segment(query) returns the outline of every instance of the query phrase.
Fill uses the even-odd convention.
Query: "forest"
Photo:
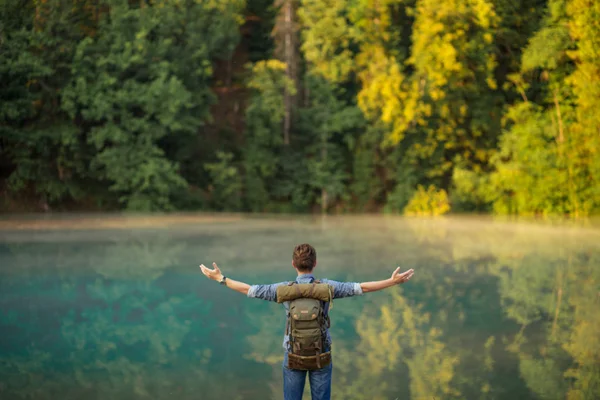
[[[596,0],[38,0],[0,0],[0,211],[166,211],[187,210],[286,213],[335,213],[376,212],[430,215],[458,212],[581,217],[600,213],[600,2]]]

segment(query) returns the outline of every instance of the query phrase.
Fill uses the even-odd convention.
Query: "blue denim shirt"
[[[341,282],[325,279],[320,279],[321,282],[331,285],[334,289],[333,298],[335,299],[355,296],[364,294],[359,283],[354,282]],[[278,286],[288,284],[288,281],[273,284],[261,285],[252,285],[249,290],[247,296],[251,298],[257,298],[269,301],[276,301],[276,290]],[[312,283],[315,279],[314,275],[309,273],[300,275],[296,278],[296,283]],[[331,348],[331,338],[328,328],[326,334],[326,344],[327,348]],[[289,336],[284,334],[283,346],[286,351],[287,349],[287,345],[289,341]],[[283,302],[286,312],[286,318],[289,308],[289,302]],[[327,315],[329,308],[329,303],[326,303],[324,309],[324,310]]]

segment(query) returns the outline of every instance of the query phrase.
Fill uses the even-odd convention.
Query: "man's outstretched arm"
[[[399,274],[400,266],[393,272],[391,277],[385,280],[378,281],[364,282],[360,283],[360,286],[364,294],[365,293],[377,291],[406,282],[413,276],[415,270],[411,269]]]
[[[233,280],[234,279],[226,278],[225,284],[227,287],[245,295],[247,295],[251,285],[246,284],[246,283]],[[210,279],[217,281],[219,281],[222,279],[223,275],[215,262],[213,264],[214,269],[210,269],[202,264],[200,266],[202,273]]]

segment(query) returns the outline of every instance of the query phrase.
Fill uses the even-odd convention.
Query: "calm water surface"
[[[217,262],[227,276],[250,283],[270,283],[294,278],[290,255],[295,244],[308,241],[318,249],[318,277],[349,281],[386,279],[397,265],[416,270],[411,282],[382,292],[336,301],[331,312],[334,362],[333,399],[600,399],[600,228],[580,227],[467,218],[407,219],[397,217],[239,218],[200,221],[145,219],[143,225],[73,218],[58,230],[51,222],[37,226],[0,224],[0,399],[282,399],[282,337],[285,319],[282,306],[242,296],[204,278],[197,265]]]

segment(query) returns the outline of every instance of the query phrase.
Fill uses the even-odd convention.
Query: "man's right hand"
[[[212,280],[219,281],[221,280],[223,276],[221,272],[216,263],[213,262],[213,265],[214,269],[210,269],[202,264],[200,266],[202,273],[210,279]]]

